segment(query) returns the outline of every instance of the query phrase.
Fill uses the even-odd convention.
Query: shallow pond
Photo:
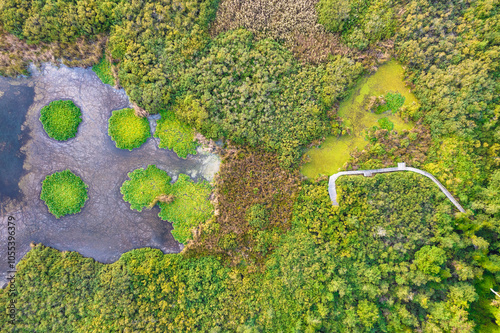
[[[310,161],[302,166],[301,173],[310,178],[315,178],[321,175],[330,175],[339,171],[349,159],[351,153],[357,148],[361,150],[366,146],[367,142],[364,138],[364,131],[373,126],[378,126],[378,120],[385,117],[394,123],[394,130],[410,129],[413,124],[404,122],[396,115],[376,114],[366,110],[365,101],[371,96],[377,96],[384,95],[388,92],[398,92],[405,97],[405,106],[418,102],[404,82],[404,69],[397,61],[391,60],[379,68],[375,74],[361,79],[348,97],[340,104],[338,114],[343,119],[344,123],[351,131],[350,135],[327,137],[320,147],[310,149],[306,154],[310,157]]]
[[[21,80],[1,79],[3,95],[0,99],[0,117],[8,116],[13,111],[20,113],[2,133],[1,142],[11,142],[20,134],[22,121],[26,138],[20,146],[12,148],[8,155],[24,157],[24,163],[20,165],[18,160],[11,176],[9,188],[19,191],[4,191],[0,204],[1,216],[0,243],[7,245],[7,221],[10,216],[16,219],[16,263],[20,260],[29,249],[30,242],[41,243],[59,250],[77,251],[84,255],[105,263],[117,261],[121,254],[135,248],[150,247],[161,249],[165,253],[179,252],[183,246],[174,240],[171,234],[172,225],[158,218],[159,208],[139,212],[130,210],[128,203],[124,202],[119,190],[128,173],[137,168],[153,164],[166,171],[175,180],[179,173],[189,174],[194,180],[203,179],[211,180],[219,168],[220,160],[217,155],[200,150],[197,155],[190,155],[185,159],[179,158],[174,152],[158,148],[157,139],[151,138],[141,147],[132,151],[117,149],[108,135],[108,121],[112,111],[130,106],[129,99],[123,90],[117,90],[108,85],[104,85],[90,69],[59,67],[45,65],[39,70],[32,68],[32,77]],[[46,175],[69,168],[88,184],[89,199],[80,213],[57,219],[49,213],[45,204],[39,199],[42,181]],[[57,99],[72,99],[82,112],[82,120],[76,137],[64,142],[59,142],[48,137],[39,120],[41,107]],[[7,251],[0,251],[0,285],[4,283],[7,269]],[[30,86],[35,95],[19,90],[22,86]],[[7,141],[4,137],[12,138]]]

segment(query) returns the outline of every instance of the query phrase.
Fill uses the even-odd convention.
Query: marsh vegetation
[[[151,135],[150,129],[150,125],[147,119],[137,116],[134,110],[130,108],[113,111],[113,113],[109,120],[108,134],[115,143],[117,148],[130,150],[142,146]]]
[[[58,100],[52,102],[48,105],[43,107],[40,111],[40,120],[47,135],[52,138],[59,141],[65,141],[76,136],[78,129],[78,127],[82,120],[80,109],[70,100]]]
[[[56,218],[60,218],[66,215],[79,213],[88,199],[87,188],[88,187],[82,180],[82,179],[69,170],[65,170],[63,171],[54,173],[46,177],[43,181],[40,199],[44,201],[50,213],[54,215]]]

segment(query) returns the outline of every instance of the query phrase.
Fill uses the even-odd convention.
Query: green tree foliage
[[[432,275],[437,275],[441,271],[441,267],[446,261],[446,254],[444,250],[437,247],[423,246],[419,251],[415,253],[415,258],[414,263],[417,267],[417,269],[425,274]]]
[[[54,173],[46,177],[42,182],[42,188],[40,196],[40,199],[44,201],[48,208],[49,212],[57,218],[70,214],[74,214],[79,213],[88,199],[87,188],[88,186],[83,182],[81,178],[77,176],[69,170],[65,170],[63,171]]]
[[[188,240],[192,239],[192,230],[208,220],[213,215],[213,208],[209,199],[212,189],[209,183],[205,181],[193,182],[187,175],[179,174],[177,181],[171,186],[168,193],[173,196],[172,202],[159,202],[160,210],[159,217],[164,220],[171,222],[174,228],[172,234],[177,241],[181,243],[186,244]]]
[[[132,150],[141,146],[151,135],[149,122],[147,118],[138,117],[133,109],[128,108],[119,110],[113,111],[109,121],[108,134],[115,143],[117,148]]]
[[[188,154],[196,155],[196,149],[198,145],[194,138],[194,130],[183,122],[179,121],[173,113],[168,111],[160,111],[161,119],[157,121],[157,126],[153,137],[160,138],[159,147],[162,148],[172,149],[180,158],[186,158]]]
[[[401,59],[409,65],[412,74],[411,78],[416,87],[415,92],[422,104],[426,120],[435,134],[455,134],[468,137],[474,133],[477,126],[489,121],[492,117],[495,103],[498,103],[498,93],[496,79],[499,68],[498,54],[499,46],[497,34],[498,20],[498,3],[487,0],[470,3],[449,1],[441,3],[436,3],[425,0],[416,0],[409,3],[403,16],[401,28],[398,34],[396,47]]]
[[[50,103],[42,108],[40,112],[40,120],[42,123],[44,129],[49,136],[50,137],[59,141],[65,141],[76,136],[78,127],[82,120],[80,109],[75,105],[73,101],[67,100],[58,100]]]
[[[111,69],[111,64],[107,58],[104,55],[99,62],[100,63],[98,63],[92,67],[92,69],[101,80],[104,84],[112,85],[112,87],[115,83],[114,77],[113,77]]]
[[[334,32],[340,32],[349,25],[351,17],[351,11],[358,10],[364,6],[364,1],[335,0],[325,0],[323,1],[319,1],[317,5],[318,15],[318,21],[328,30]]]
[[[319,137],[330,129],[325,113],[338,99],[344,96],[346,90],[361,72],[361,66],[346,58],[337,57],[329,64],[315,68],[307,66],[298,66],[291,53],[283,49],[279,44],[267,39],[253,43],[251,32],[243,30],[236,30],[217,36],[206,53],[195,66],[186,71],[179,83],[179,91],[189,91],[190,99],[199,100],[208,114],[208,122],[214,124],[202,134],[208,135],[213,134],[213,128],[220,128],[223,134],[236,143],[262,147],[271,152],[277,152],[283,165],[288,167],[298,160],[299,156],[298,148]]]
[[[391,0],[320,0],[317,5],[318,17],[318,22],[324,26],[329,31],[342,33],[345,43],[350,47],[357,48],[363,50],[371,43],[390,38],[395,33],[396,21],[394,11],[395,2]]]
[[[129,180],[125,181],[119,191],[123,194],[123,199],[131,205],[130,209],[134,209],[140,212],[145,207],[149,207],[159,196],[171,193],[171,187],[170,183],[171,179],[166,172],[158,168],[154,165],[148,165],[146,169],[140,168],[128,173]]]
[[[37,1],[31,0],[27,1],[13,0],[8,0],[3,2],[2,13],[0,16],[0,21],[6,30],[27,41],[32,44],[55,41],[68,42],[74,41],[77,37],[82,36],[93,37],[100,33],[108,30],[115,19],[114,11],[118,1],[105,1],[87,0],[69,1],[59,0]]]
[[[454,225],[465,223],[464,217],[452,217],[453,208],[429,179],[409,172],[365,177],[343,177],[338,180],[340,207],[332,207],[325,182],[304,185],[293,209],[293,222],[290,231],[278,235],[274,252],[268,253],[259,269],[251,265],[225,266],[222,260],[209,255],[195,258],[178,254],[163,255],[159,250],[141,249],[125,253],[116,263],[104,265],[74,253],[60,252],[37,244],[18,265],[16,280],[17,295],[0,292],[0,308],[3,312],[12,297],[18,306],[18,321],[14,328],[1,316],[0,323],[10,331],[30,331],[55,327],[60,331],[84,332],[133,329],[139,331],[202,331],[212,327],[216,331],[313,331],[354,332],[449,331],[472,332],[474,325],[469,316],[470,306],[478,299],[472,280],[482,275],[482,270],[473,262],[476,251],[472,238]],[[217,240],[221,248],[232,251],[241,246],[236,231],[230,231]],[[262,207],[251,205],[248,210],[262,216]],[[469,265],[471,274],[462,273]]]
[[[121,23],[114,26],[109,39],[109,46],[112,56],[120,60],[118,75],[121,83],[126,90],[131,99],[150,113],[155,113],[167,108],[172,92],[172,81],[176,79],[182,71],[205,46],[207,39],[206,30],[215,13],[217,1],[207,0],[184,0],[178,3],[169,0],[155,1],[150,0],[142,2],[123,2],[115,11],[116,17]]]
[[[429,152],[429,161],[422,167],[431,173],[441,181],[452,193],[456,193],[463,202],[470,201],[469,197],[475,196],[485,176],[482,169],[484,168],[481,162],[484,158],[480,152],[475,149],[479,142],[469,139],[461,139],[457,137],[448,137],[434,142]]]

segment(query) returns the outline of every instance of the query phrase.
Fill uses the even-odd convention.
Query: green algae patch
[[[133,109],[129,108],[125,109],[113,111],[112,115],[109,120],[108,134],[115,143],[117,148],[130,150],[140,147],[151,135],[149,122],[147,119],[136,116]]]
[[[170,177],[165,171],[158,168],[154,165],[148,165],[146,169],[140,168],[128,173],[129,180],[125,181],[120,189],[120,191],[123,196],[124,201],[130,203],[130,208],[141,212],[144,207],[150,207],[154,206],[161,196],[169,194],[171,190]]]
[[[58,100],[50,103],[42,108],[40,112],[41,113],[40,120],[46,133],[52,138],[59,141],[65,141],[76,136],[78,127],[82,120],[81,115],[82,115],[80,109],[75,105],[73,101],[67,100]]]
[[[88,198],[87,188],[88,186],[83,182],[81,178],[76,175],[69,170],[65,170],[63,171],[54,173],[46,177],[43,181],[40,199],[44,201],[48,208],[49,212],[57,218],[59,218],[63,216],[80,212]]]
[[[195,134],[194,129],[177,119],[173,112],[161,111],[161,119],[157,122],[157,126],[153,137],[160,139],[159,147],[173,150],[180,158],[186,158],[188,154],[196,154],[196,149],[198,145],[194,138]]]
[[[92,69],[104,84],[108,84],[109,85],[114,86],[115,82],[111,69],[111,63],[107,60],[105,56],[103,56],[99,62],[100,63],[98,63],[92,67]]]
[[[392,60],[379,68],[375,74],[361,79],[347,98],[340,104],[338,114],[343,120],[343,125],[350,134],[339,137],[334,136],[328,137],[319,147],[310,149],[306,154],[309,158],[309,162],[305,163],[301,169],[301,173],[310,178],[315,178],[321,175],[330,175],[339,171],[349,159],[351,154],[356,148],[362,150],[368,142],[364,138],[366,130],[374,126],[387,129],[392,128],[397,131],[411,129],[413,124],[404,122],[401,118],[394,114],[392,109],[407,106],[418,102],[415,96],[405,84],[404,79],[404,69],[397,61]],[[370,98],[380,96],[389,97],[389,105],[381,109],[379,114],[369,111]]]
[[[194,183],[186,174],[179,174],[178,180],[173,184],[169,193],[172,197],[172,202],[159,202],[160,210],[159,217],[163,220],[167,220],[173,224],[172,234],[176,241],[184,244],[190,239],[192,239],[192,230],[210,218],[213,213],[213,207],[209,199],[212,189],[209,183],[204,181]]]

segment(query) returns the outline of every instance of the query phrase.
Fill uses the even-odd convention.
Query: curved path
[[[331,199],[334,206],[338,206],[337,198],[336,185],[336,181],[340,176],[351,175],[363,175],[366,177],[370,177],[374,174],[379,173],[384,173],[400,171],[410,171],[418,173],[431,179],[435,183],[437,184],[440,189],[447,197],[457,208],[461,212],[465,213],[464,209],[452,195],[434,176],[427,172],[419,169],[410,167],[406,167],[406,163],[398,163],[397,167],[378,169],[365,170],[347,171],[343,171],[330,176],[329,181],[329,194]]]

